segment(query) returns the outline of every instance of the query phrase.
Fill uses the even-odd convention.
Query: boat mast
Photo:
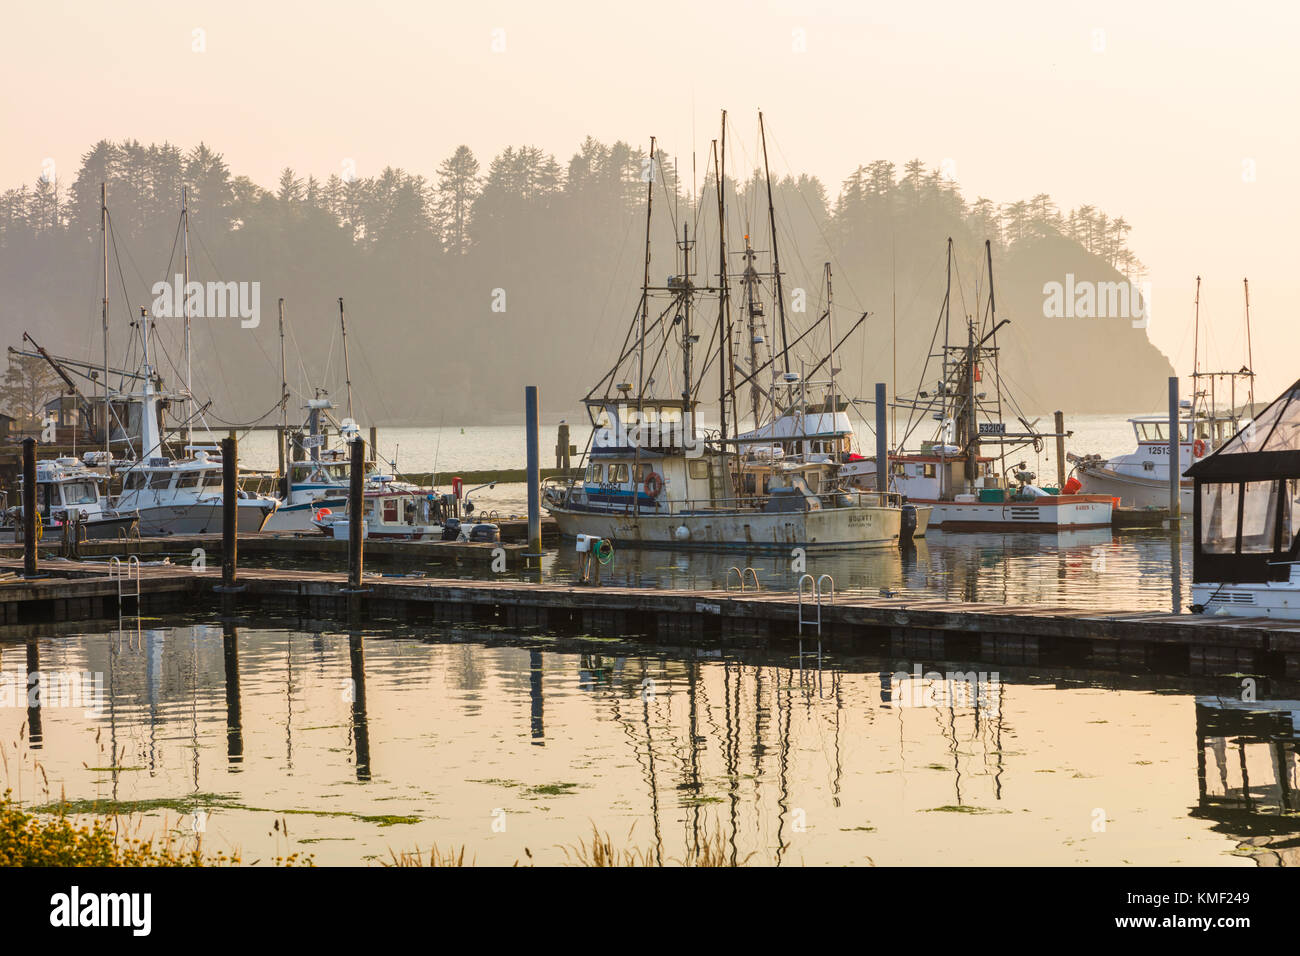
[[[838,404],[835,387],[834,337],[833,326],[833,303],[831,263],[827,261],[824,265],[827,300],[827,310],[829,358],[831,423],[833,429],[837,420]]]
[[[1248,417],[1253,418],[1254,413],[1253,386],[1254,381],[1252,341],[1251,336],[1249,289],[1248,278],[1243,278],[1243,284],[1245,296],[1245,315],[1247,346],[1248,398],[1250,409]]]
[[[1196,289],[1194,303],[1194,338],[1192,384],[1193,388],[1193,407],[1192,414],[1194,419],[1196,414],[1196,404],[1200,397],[1198,393],[1199,377],[1199,302],[1201,278],[1198,274],[1196,278]],[[1214,410],[1210,409],[1211,415]]]
[[[339,297],[338,301],[339,305],[341,332],[342,330],[342,345],[345,367],[345,379],[347,395],[347,416],[350,421],[353,415],[352,390],[350,376],[350,368],[343,297]]]
[[[788,374],[790,370],[787,335],[787,329],[778,247],[771,180],[767,154],[763,117],[760,110],[759,120],[768,203],[776,300],[782,343],[783,371]]]
[[[108,248],[107,225],[106,184],[101,182],[101,232],[103,251],[103,270],[104,292],[102,302],[103,347],[104,357],[103,373],[104,381],[104,443],[106,456],[111,457],[110,435],[111,431],[111,415],[109,377],[108,312]]]
[[[289,395],[287,387],[287,379],[285,353],[284,298],[280,297],[278,301],[279,321],[280,359],[282,378],[281,404],[282,418],[281,428],[278,440],[279,444],[279,451],[278,456],[283,463],[286,457],[285,445],[288,425],[288,403]],[[286,475],[289,467],[285,464]]]
[[[692,387],[691,374],[692,343],[691,338],[691,306],[692,292],[690,276],[691,272],[689,257],[690,243],[688,236],[688,225],[684,222],[682,228],[683,274],[681,278],[683,285],[681,293],[682,303],[683,334],[682,338],[684,379],[682,396],[685,403],[683,411],[688,412],[690,408]]]
[[[718,141],[714,141],[714,158],[719,228],[719,275],[720,373],[719,377],[720,399],[720,434],[725,466],[726,441],[728,436],[727,419],[727,400],[729,390],[734,404],[734,360],[731,352],[732,336],[729,307],[729,289],[726,262],[725,212],[723,173],[725,158],[726,110],[722,114],[721,147],[721,160],[719,154]]]
[[[183,298],[184,324],[185,404],[187,445],[193,445],[193,418],[194,414],[191,381],[191,317],[189,303],[189,247],[187,187],[182,186],[182,218],[184,239],[183,244],[183,262],[184,276],[182,294]]]
[[[641,434],[644,402],[645,376],[645,343],[647,331],[651,251],[651,230],[654,180],[656,175],[655,158],[656,139],[651,135],[649,157],[650,162],[647,183],[647,205],[643,283],[638,351],[637,430],[638,440]],[[634,445],[634,472],[632,476],[632,497],[635,514],[639,516],[639,502],[638,481],[640,470],[640,439]]]
[[[759,368],[757,351],[758,337],[755,319],[759,313],[759,304],[755,302],[754,288],[757,281],[757,274],[753,264],[756,257],[748,233],[745,237],[745,248],[744,257],[746,265],[742,281],[746,291],[746,309],[750,356],[750,376],[751,383],[750,392],[754,429],[759,427],[760,386],[757,379]]]

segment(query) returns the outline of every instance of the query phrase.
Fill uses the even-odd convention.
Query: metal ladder
[[[828,592],[830,604],[834,605],[834,580],[830,574],[823,574],[815,579],[812,574],[806,573],[800,577],[798,585],[798,633],[802,637],[804,625],[816,625],[816,633],[820,637],[822,633],[822,599],[823,595],[822,582],[827,581],[831,584]],[[815,620],[805,619],[803,610],[804,606],[804,581],[813,582],[813,596],[815,597],[817,614]]]
[[[110,557],[110,577],[116,581],[118,593],[118,649],[120,650],[124,636],[123,593],[123,579],[129,585],[133,575],[135,582],[135,633],[129,644],[133,649],[138,649],[141,641],[141,618],[140,613],[141,591],[141,565],[137,555],[130,555],[126,565],[116,556]]]
[[[746,591],[746,575],[752,576],[753,582],[753,589],[756,591],[761,589],[756,570],[751,567],[746,567],[742,570],[735,566],[728,567],[726,582],[726,590],[730,591],[730,573],[734,571],[738,576],[741,592]]]

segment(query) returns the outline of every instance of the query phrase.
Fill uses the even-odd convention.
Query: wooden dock
[[[505,540],[499,543],[425,541],[414,542],[374,539],[365,541],[366,561],[414,567],[449,564],[491,565],[499,547],[506,555],[508,570],[521,568],[526,545],[519,540]],[[78,543],[75,557],[82,559],[126,558],[134,554],[144,560],[172,557],[189,564],[195,550],[203,550],[207,562],[220,562],[223,546],[221,533],[208,534],[89,540]],[[347,542],[312,533],[259,532],[239,534],[238,549],[241,558],[265,559],[279,557],[329,563],[347,562]],[[37,546],[41,559],[60,557],[62,545],[57,537],[49,536]],[[2,544],[0,548],[0,558],[20,560],[24,551],[22,544]]]
[[[238,594],[216,594],[221,570],[211,562],[203,573],[178,566],[145,566],[140,573],[140,601],[135,599],[135,582],[112,580],[102,563],[61,561],[44,564],[45,580],[0,580],[0,623],[21,625],[35,622],[115,617],[121,612],[210,609],[226,614],[260,611],[337,621],[342,629],[380,620],[428,624],[470,622],[507,628],[713,646],[757,646],[798,637],[799,598],[788,591],[675,591],[656,588],[586,587],[504,578],[488,580],[366,576],[362,594],[347,593],[345,573],[281,569],[240,569]],[[1265,619],[1220,618],[1153,612],[1103,612],[1056,607],[958,603],[902,597],[880,598],[845,594],[821,607],[821,640],[827,652],[873,650],[921,661],[983,660],[1038,667],[1085,665],[1191,675],[1236,674],[1300,678],[1300,625]],[[818,641],[817,624],[804,624],[805,647]],[[21,564],[0,560],[0,571],[21,571]],[[816,605],[804,603],[804,618],[816,620]]]

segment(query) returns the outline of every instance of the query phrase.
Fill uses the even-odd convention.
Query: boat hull
[[[128,512],[132,516],[138,515],[141,536],[153,536],[220,533],[223,526],[223,506],[219,501],[180,505],[162,505],[143,508],[136,512]],[[262,503],[241,499],[236,509],[238,534],[262,531],[274,509]]]
[[[897,546],[901,531],[901,509],[885,507],[830,508],[817,511],[778,513],[748,512],[723,512],[669,515],[606,513],[557,507],[549,509],[562,535],[571,538],[583,533],[613,540],[621,547],[667,547],[678,549],[761,551],[785,551],[797,547],[813,550],[856,550]]]
[[[1192,604],[1204,609],[1202,613],[1211,617],[1224,616],[1252,618],[1268,617],[1289,620],[1300,620],[1300,587],[1293,581],[1280,582],[1240,583],[1219,584],[1215,583],[1194,584],[1192,588]]]
[[[320,508],[328,508],[335,512],[339,511],[346,506],[346,497],[335,500],[331,499],[290,505],[281,504],[266,523],[264,530],[278,532],[308,532],[318,530],[313,523],[314,516]]]
[[[1100,495],[1044,495],[1029,501],[983,502],[921,501],[913,499],[911,503],[933,507],[929,525],[945,532],[1022,530],[1037,532],[1109,527],[1112,521],[1113,501],[1111,497]]]
[[[1081,484],[1083,493],[1108,496],[1119,498],[1122,507],[1136,509],[1167,508],[1169,504],[1169,481],[1125,475],[1108,468],[1099,467],[1079,468],[1076,473]],[[1180,508],[1185,513],[1190,513],[1193,506],[1193,487],[1190,481],[1182,480],[1180,486]]]

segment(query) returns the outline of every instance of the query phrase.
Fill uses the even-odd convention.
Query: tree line
[[[106,183],[112,228],[109,292],[114,362],[127,360],[128,322],[151,300],[150,285],[179,271],[178,222],[181,188],[188,188],[193,279],[260,281],[264,318],[254,331],[216,322],[195,330],[195,389],[233,422],[263,414],[280,394],[274,300],[285,297],[292,335],[291,380],[298,393],[323,384],[337,394],[341,386],[336,299],[347,298],[354,387],[364,416],[373,422],[445,424],[485,421],[516,411],[523,383],[543,384],[551,407],[570,408],[613,358],[641,285],[647,191],[655,202],[652,278],[675,272],[684,225],[695,242],[696,271],[715,278],[718,268],[712,157],[687,158],[587,137],[565,163],[533,145],[507,147],[483,166],[469,146],[459,146],[427,174],[390,167],[365,177],[344,169],[323,179],[285,168],[270,189],[234,172],[212,147],[101,141],[86,151],[72,176],[46,175],[0,194],[0,278],[7,292],[3,308],[4,336],[14,344],[24,329],[42,332],[50,349],[83,358],[100,354],[100,183]],[[985,237],[1010,268],[998,276],[1031,312],[1041,278],[1069,270],[1099,278],[1140,277],[1143,266],[1126,246],[1129,224],[1087,205],[1061,213],[1045,193],[1020,201],[966,200],[951,177],[914,159],[900,169],[884,160],[858,166],[833,196],[816,175],[784,174],[771,184],[786,288],[820,289],[823,261],[836,262],[836,303],[887,316],[891,293],[898,306],[900,369],[919,365],[941,291],[933,268],[947,236],[954,236],[970,276],[976,275]],[[749,234],[756,248],[768,251],[767,182],[760,168],[735,178],[733,158],[726,179],[728,248],[733,255]],[[887,343],[844,357],[850,372],[877,377],[888,364]],[[160,329],[164,353],[175,363],[179,339],[175,324]],[[1156,375],[1157,357],[1134,340],[1139,365]],[[1053,382],[1057,362],[1047,358],[1040,382]],[[1028,275],[1017,275],[1015,260],[1035,263]],[[893,334],[874,324],[869,337]]]

